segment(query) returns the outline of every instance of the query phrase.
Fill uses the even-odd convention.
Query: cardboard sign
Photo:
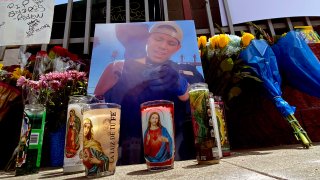
[[[38,44],[48,44],[50,40],[52,26],[54,7],[54,0],[0,0],[0,46],[15,45]]]

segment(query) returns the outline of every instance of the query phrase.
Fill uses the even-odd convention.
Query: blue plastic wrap
[[[286,34],[286,36],[280,39],[272,48],[277,58],[278,63],[280,71],[284,76],[290,85],[310,95],[320,98],[320,62],[311,50],[308,45],[301,37],[298,32],[291,31]]]
[[[272,100],[279,111],[284,117],[294,114],[295,108],[289,105],[286,101],[282,99],[281,94],[282,96],[281,85],[281,77],[279,73],[276,57],[273,51],[270,47],[265,40],[252,40],[249,46],[245,49],[241,51],[240,55],[240,59],[242,59],[247,65],[251,66],[257,77],[261,79],[268,95]]]

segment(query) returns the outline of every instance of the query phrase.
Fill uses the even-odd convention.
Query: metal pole
[[[126,12],[126,22],[130,22],[130,0],[126,0],[125,8]]]
[[[235,34],[235,33],[232,20],[231,15],[229,8],[228,2],[227,0],[223,0],[224,5],[227,18],[229,29],[230,30],[230,34]]]
[[[0,46],[0,61],[3,61],[5,53],[6,47],[7,46]]]
[[[168,15],[168,11],[167,0],[163,0],[163,5],[164,15],[165,21],[168,21],[169,19]]]
[[[63,41],[63,47],[67,49],[69,44],[70,31],[71,27],[72,12],[73,0],[68,0],[66,16],[65,25]]]
[[[305,17],[307,25],[310,26],[312,26],[312,24],[309,17]]]
[[[286,19],[289,29],[292,30],[293,28],[293,26],[290,18],[288,16]]]
[[[149,20],[149,7],[148,0],[144,0],[145,15],[145,21],[148,22]]]
[[[206,8],[207,16],[209,24],[210,32],[211,36],[215,35],[213,21],[211,11],[209,0],[205,0],[206,4]]]
[[[92,4],[91,0],[87,0],[86,11],[86,17],[85,26],[84,43],[84,48],[83,53],[85,54],[89,54],[90,38],[90,34],[91,18],[91,14]]]
[[[41,47],[41,51],[47,51],[47,49],[48,45],[46,44],[42,44]],[[50,43],[50,42],[49,41],[49,43]]]
[[[267,21],[269,29],[270,29],[271,35],[271,36],[275,36],[275,32],[271,19],[268,19]]]
[[[111,0],[107,0],[106,3],[106,23],[110,23],[111,21]]]

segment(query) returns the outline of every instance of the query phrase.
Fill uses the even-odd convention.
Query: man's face
[[[181,46],[178,40],[175,38],[166,34],[158,33],[151,33],[149,39],[148,37],[147,46],[147,54],[153,63],[163,63],[169,59],[173,54],[179,50]]]

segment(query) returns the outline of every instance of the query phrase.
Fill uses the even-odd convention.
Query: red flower
[[[47,52],[45,51],[40,51],[36,53],[38,54],[37,55],[43,56],[47,55]]]
[[[64,57],[66,57],[67,53],[68,53],[67,49],[64,48],[60,46],[55,46],[50,50],[53,52],[57,55]]]
[[[30,62],[35,62],[36,58],[36,56],[35,55],[31,55],[28,60]]]
[[[78,61],[78,59],[79,59],[77,55],[69,52],[67,52],[66,56],[70,58],[70,59],[74,61]]]

